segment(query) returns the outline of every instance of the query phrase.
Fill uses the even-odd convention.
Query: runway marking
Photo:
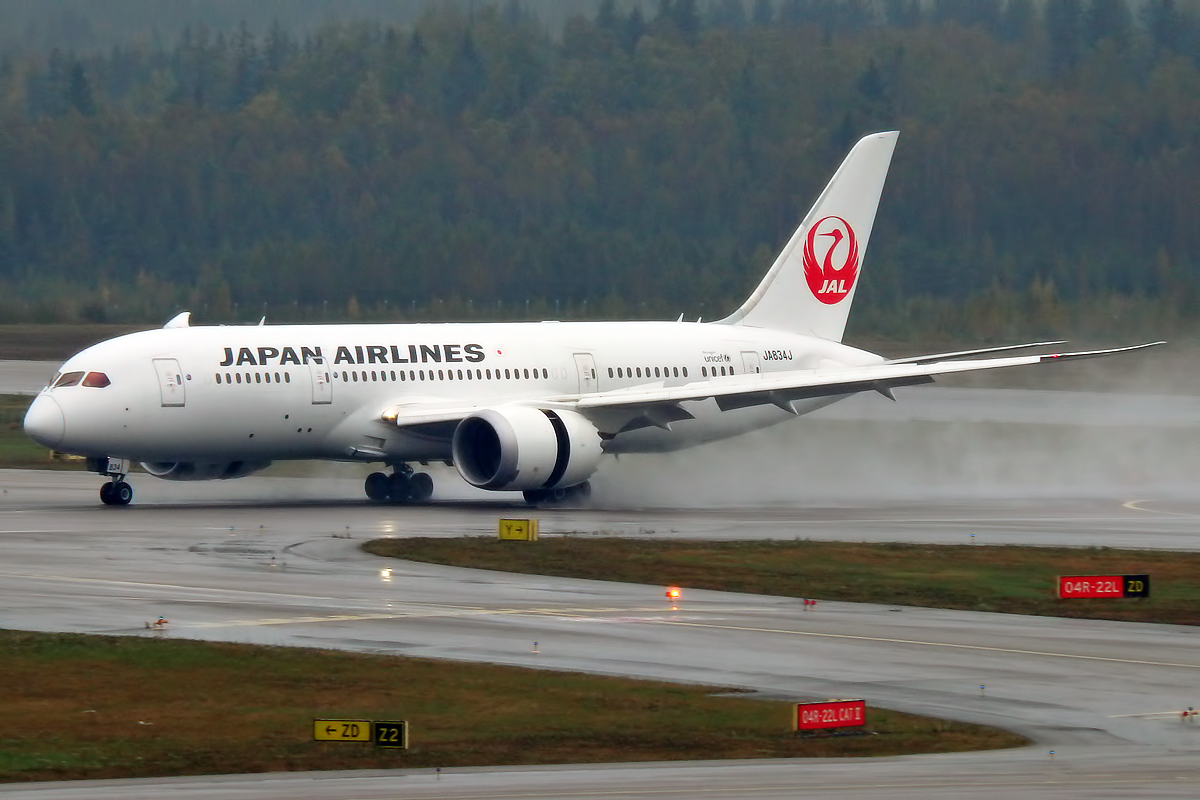
[[[1132,500],[1122,504],[1122,507],[1132,510],[1162,515],[1189,518],[1195,519],[1197,515],[1193,513],[1186,513],[1167,511],[1143,507],[1141,504],[1151,502],[1151,500]]]
[[[1146,666],[1168,667],[1200,670],[1200,664],[1190,664],[1074,654],[979,645],[939,642],[859,635],[787,630],[667,620],[661,620],[657,624],[686,626],[756,633],[766,633],[797,636],[876,642],[890,644],[899,644],[1024,655]]]
[[[525,615],[566,619],[581,618],[587,621],[610,621],[606,618],[582,616],[587,614],[630,613],[668,613],[655,608],[591,608],[569,609],[531,608],[490,609],[479,607],[449,608],[424,611],[402,611],[398,612],[303,616],[249,620],[233,620],[225,622],[200,622],[181,625],[176,627],[199,628],[244,627],[265,625],[306,624],[329,622],[413,619],[426,619]],[[663,620],[644,617],[632,621],[641,622],[659,622]]]

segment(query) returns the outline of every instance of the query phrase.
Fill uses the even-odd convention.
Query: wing
[[[674,387],[637,387],[581,397],[575,406],[580,410],[628,405],[667,403],[714,398],[723,410],[766,404],[773,404],[796,414],[791,403],[797,400],[857,393],[864,391],[878,391],[889,396],[891,388],[931,383],[936,375],[1099,357],[1156,346],[1165,342],[1155,342],[1128,347],[1103,350],[958,361],[949,360],[926,363],[919,358],[841,369],[824,369],[738,376]]]
[[[958,361],[953,359],[970,355],[1034,347],[1044,343],[912,357],[863,366],[739,375],[670,385],[663,382],[583,395],[552,396],[536,400],[521,400],[516,404],[577,411],[587,416],[622,410],[624,418],[641,417],[644,423],[666,428],[672,422],[693,417],[681,404],[685,402],[714,399],[723,412],[758,405],[774,405],[793,414],[799,413],[793,404],[799,400],[875,391],[893,399],[892,388],[931,383],[937,375],[1094,358],[1140,350],[1166,343],[1161,341],[1121,348]],[[482,408],[459,402],[429,399],[390,406],[380,415],[383,421],[401,427],[426,427],[430,434],[448,435],[446,423],[455,423]]]

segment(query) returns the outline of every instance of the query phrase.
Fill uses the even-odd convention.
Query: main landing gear
[[[127,505],[131,502],[133,495],[132,487],[124,480],[130,468],[130,460],[121,458],[101,457],[99,458],[88,458],[86,462],[88,470],[110,478],[109,482],[102,485],[100,491],[100,498],[103,504],[122,506]]]
[[[584,482],[570,487],[555,489],[526,490],[522,493],[527,504],[536,506],[547,505],[578,506],[585,505],[591,493],[591,487],[589,482]]]
[[[375,472],[368,475],[364,486],[367,497],[374,502],[389,502],[394,504],[423,503],[429,500],[433,493],[434,485],[432,477],[426,473],[415,473],[408,464],[400,464],[393,467],[394,472],[390,476],[382,472]]]

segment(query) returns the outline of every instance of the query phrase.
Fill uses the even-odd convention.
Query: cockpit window
[[[79,384],[85,373],[80,371],[61,374],[54,383],[52,388],[56,388],[74,386]]]
[[[110,381],[106,374],[99,372],[89,372],[83,380],[82,385],[86,387],[99,388],[110,386]]]

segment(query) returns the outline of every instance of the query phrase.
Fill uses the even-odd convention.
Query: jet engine
[[[259,471],[270,465],[271,461],[233,461],[229,462],[161,462],[157,463],[141,462],[142,468],[155,477],[173,481],[192,481],[240,478]]]
[[[452,445],[453,461],[458,471],[467,482],[477,487],[492,490],[531,490],[564,488],[585,482],[597,468],[602,452],[599,432],[591,422],[577,413],[515,406],[484,409],[462,420],[455,430]]]

